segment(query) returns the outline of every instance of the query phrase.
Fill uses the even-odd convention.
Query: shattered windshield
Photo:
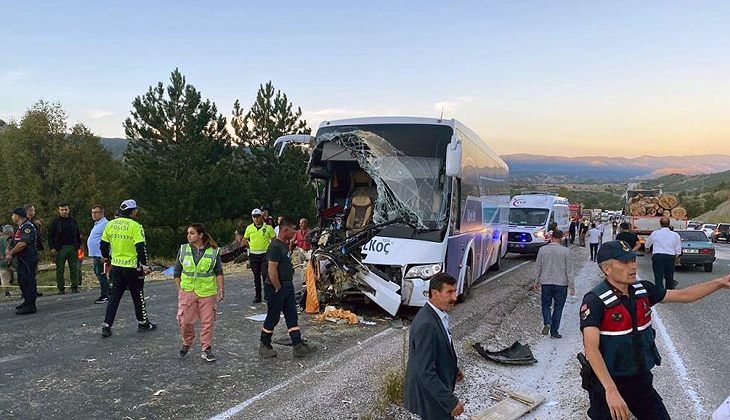
[[[548,209],[531,208],[510,208],[509,219],[509,223],[513,225],[536,226],[544,225],[548,215],[549,211]]]
[[[445,170],[444,164],[447,144],[451,141],[452,129],[447,126],[419,124],[373,124],[369,125],[326,127],[319,130],[315,147],[327,141],[333,142],[350,152],[360,166],[373,180],[377,187],[377,198],[373,219],[375,223],[393,220],[400,217],[406,222],[422,229],[442,229],[446,226],[448,205]]]

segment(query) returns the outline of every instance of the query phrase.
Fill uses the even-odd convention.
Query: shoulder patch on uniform
[[[30,227],[27,227],[24,229],[24,233],[29,234],[31,233],[31,231]]]
[[[583,304],[580,309],[580,316],[581,320],[586,320],[589,315],[590,315],[590,310],[587,304]]]

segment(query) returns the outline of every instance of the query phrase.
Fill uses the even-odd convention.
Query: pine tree
[[[314,218],[314,191],[309,185],[306,170],[309,156],[298,148],[288,148],[281,157],[277,158],[273,146],[279,136],[293,134],[310,134],[311,130],[302,118],[301,108],[297,107],[295,113],[293,104],[289,102],[287,95],[275,89],[271,81],[264,85],[260,85],[255,102],[245,116],[238,100],[234,103],[232,116],[230,122],[238,142],[242,147],[238,149],[239,155],[245,166],[253,201],[252,207],[266,205],[271,207],[275,215],[281,215],[297,220],[301,217]]]
[[[141,205],[149,210],[151,225],[177,227],[193,222],[202,222],[224,218],[232,218],[241,214],[239,203],[246,191],[238,183],[240,172],[235,164],[232,140],[226,128],[226,120],[217,110],[216,105],[209,100],[202,100],[201,93],[193,86],[189,84],[179,70],[175,69],[171,75],[169,85],[165,88],[161,82],[155,87],[150,87],[147,93],[134,99],[131,115],[124,123],[125,133],[131,141],[124,155],[129,192]]]
[[[249,112],[244,115],[238,99],[234,104],[233,116],[230,121],[239,143],[247,147],[268,149],[272,148],[276,139],[282,135],[293,134],[308,134],[312,131],[307,126],[306,120],[301,119],[302,111],[298,106],[296,112],[293,111],[293,105],[288,100],[287,95],[275,89],[271,81],[259,86],[256,99]]]

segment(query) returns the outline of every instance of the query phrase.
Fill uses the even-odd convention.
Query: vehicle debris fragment
[[[511,346],[505,349],[493,352],[487,350],[479,343],[474,343],[472,347],[483,357],[496,362],[505,364],[524,365],[533,364],[538,362],[535,358],[527,344],[523,345],[518,341],[515,341]]]

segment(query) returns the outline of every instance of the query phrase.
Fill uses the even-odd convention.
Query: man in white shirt
[[[598,250],[600,244],[601,236],[600,230],[597,228],[595,223],[591,223],[591,229],[587,233],[586,237],[590,247],[590,257],[591,261],[595,261]]]
[[[675,260],[677,256],[681,255],[681,240],[680,236],[669,228],[670,222],[668,218],[662,217],[660,220],[660,229],[655,231],[650,235],[645,244],[646,249],[652,249],[652,267],[655,279],[655,285],[661,288],[674,289],[677,283],[674,280]]]

